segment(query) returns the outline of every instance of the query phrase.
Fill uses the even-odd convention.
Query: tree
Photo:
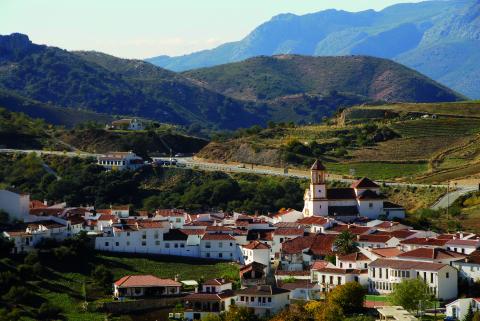
[[[472,321],[474,316],[473,307],[472,309],[472,304],[470,303],[469,307],[466,314],[463,319],[462,321]]]
[[[5,257],[7,256],[11,253],[14,246],[14,242],[6,238],[2,235],[0,233],[0,257]]]
[[[476,311],[473,316],[472,321],[480,321],[480,312]]]
[[[105,293],[107,293],[111,292],[113,280],[113,275],[111,271],[107,269],[104,265],[100,265],[96,267],[92,273],[92,277],[93,277],[96,283],[104,289]]]
[[[60,313],[61,313],[61,309],[49,303],[45,302],[46,303],[42,303],[38,311],[38,315],[39,319],[44,320],[52,320],[57,319]]]
[[[221,317],[219,315],[215,314],[211,313],[213,314],[208,314],[201,319],[201,321],[222,321]]]
[[[259,320],[252,310],[245,307],[243,307],[231,306],[228,312],[225,313],[224,317],[224,321],[257,321]]]
[[[395,286],[392,292],[389,296],[389,300],[392,305],[397,305],[401,306],[410,311],[414,311],[418,308],[420,301],[422,306],[426,306],[431,300],[431,296],[428,292],[428,287],[425,282],[420,279],[408,279],[403,281]]]
[[[344,319],[344,315],[343,311],[341,307],[335,304],[326,303],[322,303],[320,308],[316,314],[314,316],[315,321],[343,321]]]
[[[364,298],[366,293],[365,288],[361,286],[358,282],[349,282],[345,284],[335,287],[328,295],[327,299],[327,303],[340,306],[345,314],[349,314],[350,313],[357,312],[363,308]]]
[[[0,225],[8,224],[9,222],[9,214],[6,212],[0,209]]]
[[[31,292],[26,288],[23,286],[12,286],[8,292],[4,295],[2,297],[3,300],[11,302],[15,304],[23,303],[28,301],[31,296]]]
[[[342,233],[337,236],[335,240],[334,245],[337,251],[342,255],[350,254],[351,253],[355,252],[357,249],[356,236],[348,231],[343,231]]]

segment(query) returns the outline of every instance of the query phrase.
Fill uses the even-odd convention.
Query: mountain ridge
[[[368,10],[355,13],[331,9],[305,15],[283,14],[275,16],[270,20],[261,24],[241,40],[223,44],[216,48],[175,57],[162,56],[145,59],[149,62],[174,71],[184,71],[239,61],[259,55],[294,54],[322,56],[337,55],[370,55],[383,58],[389,58],[404,64],[465,95],[474,98],[480,98],[480,85],[474,76],[480,72],[480,65],[475,63],[480,55],[480,40],[477,34],[480,29],[478,4],[476,0],[425,1],[418,3],[395,4],[380,11]],[[436,63],[429,60],[428,55],[436,52],[445,52],[447,56]],[[468,49],[469,60],[462,59],[466,54],[462,54],[462,48]],[[452,51],[459,54],[459,58],[447,54]],[[445,68],[458,65],[458,68]],[[446,31],[450,37],[445,37]],[[467,80],[462,78],[466,75]]]

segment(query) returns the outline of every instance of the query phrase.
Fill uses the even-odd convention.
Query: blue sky
[[[162,54],[177,55],[184,54],[203,49],[212,48],[222,43],[241,39],[257,26],[275,15],[288,12],[298,14],[304,14],[332,8],[354,11],[370,9],[380,10],[387,6],[401,2],[419,2],[416,0],[301,0],[115,0],[0,0],[0,34],[9,34],[13,32],[26,33],[34,42],[52,45],[71,50],[96,50],[127,58],[144,58]]]

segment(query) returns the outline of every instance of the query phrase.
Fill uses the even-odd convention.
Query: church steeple
[[[311,184],[317,185],[318,184],[325,184],[325,172],[326,168],[325,167],[320,160],[317,159],[314,163],[311,168]]]

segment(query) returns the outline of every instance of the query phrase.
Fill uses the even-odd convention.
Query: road
[[[439,199],[436,203],[431,206],[431,209],[438,210],[443,208],[447,208],[449,206],[456,200],[461,196],[474,191],[478,191],[478,187],[472,186],[463,186],[445,195]]]

